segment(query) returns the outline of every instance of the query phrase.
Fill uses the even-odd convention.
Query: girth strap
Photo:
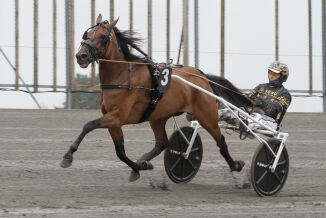
[[[158,88],[158,69],[153,65],[149,65],[149,69],[151,73],[152,85],[152,89],[153,89],[150,93],[151,100],[147,108],[142,117],[138,123],[140,123],[146,121],[153,112],[155,109],[158,102],[162,97],[163,93],[159,92],[157,86]]]
[[[146,121],[153,112],[155,109],[158,102],[161,98],[162,97],[162,93],[160,93],[155,90],[150,93],[151,95],[151,101],[147,107],[145,112],[144,113],[142,117],[138,123],[140,123]],[[153,98],[152,96],[153,94]]]

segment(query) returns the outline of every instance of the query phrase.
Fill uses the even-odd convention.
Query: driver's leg
[[[239,126],[240,124],[240,123],[239,119],[234,116],[234,115],[229,109],[225,108],[223,109],[218,110],[219,119],[219,123],[221,121],[225,121],[227,123],[235,126]]]

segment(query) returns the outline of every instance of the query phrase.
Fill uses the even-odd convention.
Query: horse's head
[[[96,25],[89,28],[84,33],[80,48],[76,55],[77,61],[81,68],[85,68],[91,63],[101,58],[104,58],[105,54],[107,51],[111,40],[113,29],[116,24],[118,19],[110,23],[106,20],[102,22],[102,17],[100,13],[96,21]]]

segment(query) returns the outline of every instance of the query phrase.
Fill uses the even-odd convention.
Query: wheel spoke
[[[191,160],[189,159],[187,159],[188,162],[193,169],[196,169]]]
[[[172,172],[179,162],[180,162],[181,158],[180,156],[176,161],[170,168],[169,170]]]
[[[182,173],[182,178],[184,178],[184,164],[185,162],[183,158],[182,163],[182,169],[181,167]]]
[[[190,152],[190,153],[200,150],[200,148],[198,146],[197,148],[193,148]]]
[[[178,141],[179,151],[182,151],[183,150],[182,146],[182,142],[181,142],[180,138],[184,138],[183,137],[180,132],[178,138],[177,136]]]
[[[268,184],[267,182],[268,186],[267,184],[267,190],[271,191],[270,190],[274,187],[271,186],[271,176],[269,173],[267,177],[269,178],[267,178]]]
[[[286,164],[288,162],[285,160],[280,162],[276,165],[279,166]]]
[[[275,171],[274,173],[272,173],[275,178],[277,179],[280,184],[282,184],[282,182],[280,178],[279,177]]]
[[[256,183],[259,184],[266,175],[268,171],[266,169],[265,171],[262,175],[257,181]]]
[[[268,148],[266,146],[268,145],[265,145],[264,148],[266,159],[268,164],[270,162],[270,158],[268,154],[270,151],[266,149]]]

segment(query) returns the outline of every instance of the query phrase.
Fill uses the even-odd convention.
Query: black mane
[[[138,34],[137,33],[132,31],[120,31],[118,28],[114,27],[114,29],[113,29],[117,39],[118,43],[119,46],[124,55],[125,59],[128,61],[142,62],[146,62],[149,60],[145,57],[142,57],[134,54],[130,52],[130,47],[138,47],[138,44],[143,40],[134,36]]]

